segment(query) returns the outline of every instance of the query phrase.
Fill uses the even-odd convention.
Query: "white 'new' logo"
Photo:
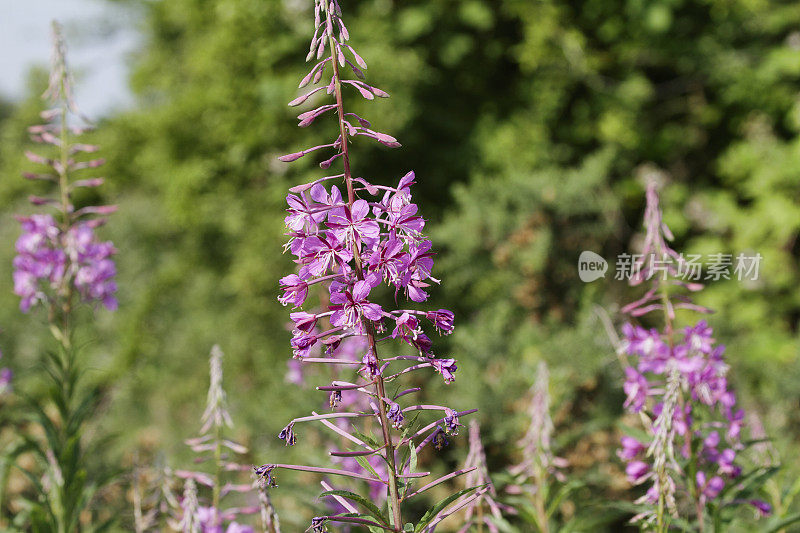
[[[608,268],[608,263],[603,257],[591,251],[584,251],[579,255],[578,266],[578,271],[581,281],[586,282],[591,282],[605,276]]]

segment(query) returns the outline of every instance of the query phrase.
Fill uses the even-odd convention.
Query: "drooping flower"
[[[434,359],[430,361],[436,371],[441,374],[446,384],[452,383],[455,379],[455,374],[457,367],[455,359]]]
[[[10,368],[4,367],[0,369],[0,395],[10,391],[12,387],[13,372]],[[0,359],[3,355],[0,350]]]

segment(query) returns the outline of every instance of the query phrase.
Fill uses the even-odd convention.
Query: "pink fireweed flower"
[[[88,222],[81,222],[70,228],[64,233],[51,215],[34,215],[20,219],[23,231],[17,242],[17,255],[14,260],[14,291],[21,299],[20,308],[25,313],[35,304],[49,301],[62,295],[69,285],[88,303],[99,302],[111,311],[117,308],[117,301],[114,295],[117,289],[114,279],[116,272],[115,265],[111,257],[117,252],[111,242],[99,242],[96,238],[93,225]]]
[[[280,283],[285,293],[278,299],[284,306],[291,303],[295,307],[299,307],[304,303],[308,293],[308,284],[296,274],[291,274],[280,279]]]
[[[451,311],[444,309],[440,309],[436,311],[430,311],[426,313],[426,318],[432,322],[437,331],[441,332],[442,334],[449,335],[454,330],[454,315]]]
[[[332,325],[341,327],[354,328],[360,332],[363,318],[377,323],[382,317],[382,310],[380,305],[368,302],[373,280],[370,280],[360,280],[355,283],[352,290],[346,290],[331,294],[330,300],[331,304],[330,308],[334,311],[330,320]]]
[[[89,121],[80,113],[74,99],[71,75],[67,67],[66,47],[59,24],[53,22],[53,57],[48,89],[42,97],[54,107],[42,113],[45,124],[33,126],[28,129],[31,139],[37,143],[50,146],[49,150],[59,153],[57,157],[47,157],[31,152],[24,154],[33,163],[47,167],[44,173],[27,172],[22,175],[27,179],[52,182],[55,190],[52,197],[29,197],[32,205],[52,208],[58,215],[58,220],[49,214],[39,214],[19,218],[23,231],[17,242],[17,255],[14,260],[14,292],[21,298],[20,307],[23,312],[40,303],[50,306],[51,313],[61,308],[69,312],[73,293],[77,293],[85,303],[102,303],[109,311],[117,308],[115,275],[116,269],[112,256],[117,252],[111,243],[98,241],[94,231],[105,222],[103,218],[89,220],[90,215],[105,215],[115,212],[116,206],[85,206],[77,209],[72,202],[72,193],[78,188],[97,188],[103,184],[103,179],[82,176],[85,170],[95,169],[104,163],[103,159],[84,159],[85,154],[92,154],[99,150],[97,146],[76,142],[76,137],[91,128]],[[70,125],[74,121],[80,125]]]
[[[667,243],[673,236],[663,221],[656,187],[651,183],[647,189],[647,206],[645,214],[646,234],[642,258],[637,264],[638,270],[630,284],[635,285],[649,279],[652,285],[643,298],[623,308],[623,312],[635,317],[656,311],[663,313],[665,324],[663,330],[645,328],[629,323],[622,326],[623,340],[620,354],[626,361],[624,389],[626,396],[624,406],[629,412],[638,413],[645,419],[650,442],[642,442],[627,436],[623,438],[619,457],[626,462],[626,473],[631,483],[652,482],[652,486],[639,502],[656,506],[634,518],[650,523],[664,523],[663,509],[677,516],[676,498],[683,496],[693,497],[698,520],[703,520],[703,506],[719,497],[725,487],[734,485],[742,470],[736,463],[737,452],[743,448],[740,437],[744,414],[736,408],[736,400],[727,380],[728,367],[723,358],[724,346],[715,345],[712,329],[704,319],[681,331],[674,328],[675,309],[683,308],[706,313],[711,310],[693,304],[685,294],[675,294],[671,287],[678,286],[691,292],[700,290],[703,285],[682,282],[674,265],[655,275],[646,269],[662,256],[670,258],[679,266],[682,259]],[[686,472],[695,472],[694,479],[689,479]]]
[[[323,170],[341,164],[341,171],[291,188],[287,197],[288,213],[286,219],[288,242],[284,249],[290,251],[299,270],[281,279],[281,304],[305,308],[292,313],[292,352],[300,365],[319,364],[327,366],[326,374],[335,376],[331,383],[317,388],[325,394],[330,413],[316,413],[290,421],[278,436],[288,445],[296,444],[295,423],[318,422],[345,439],[352,450],[331,450],[333,457],[359,457],[385,465],[385,469],[334,469],[296,465],[271,465],[256,472],[271,479],[275,467],[361,480],[389,497],[392,516],[381,523],[403,524],[400,502],[415,495],[410,488],[419,473],[407,472],[400,460],[430,443],[442,444],[445,432],[455,433],[460,425],[459,417],[471,412],[445,411],[445,416],[418,428],[406,428],[409,411],[438,411],[446,408],[428,405],[402,406],[408,396],[420,390],[397,388],[394,382],[415,371],[439,372],[447,383],[453,382],[457,367],[455,359],[439,359],[433,355],[433,344],[419,318],[425,315],[439,333],[448,334],[453,331],[453,314],[446,310],[420,310],[400,308],[402,298],[419,303],[427,300],[429,287],[440,282],[433,277],[434,255],[431,242],[422,234],[426,224],[411,196],[416,177],[413,171],[404,174],[395,187],[371,183],[353,175],[349,144],[359,139],[393,148],[401,146],[395,138],[374,128],[368,121],[345,110],[343,91],[371,100],[389,95],[361,80],[346,79],[349,72],[360,78],[366,65],[350,44],[338,0],[315,0],[315,30],[306,60],[315,62],[298,86],[304,91],[288,104],[296,107],[313,101],[316,106],[297,115],[301,128],[331,118],[339,126],[329,142],[279,157],[286,163],[305,157],[320,157]],[[335,493],[325,496],[351,516],[336,514],[317,517],[311,527],[322,532],[327,523],[341,522],[348,526],[377,524],[353,516],[358,505]],[[380,433],[375,439],[359,437],[355,427],[363,422]],[[390,350],[398,345],[415,347],[419,355],[409,355],[407,350],[387,357],[384,346]],[[308,305],[310,291],[318,291],[320,306]],[[320,346],[326,347],[320,356],[311,355]],[[348,353],[349,347],[358,344],[358,353]],[[392,435],[403,426],[406,436]],[[342,179],[343,189],[329,182]],[[327,103],[315,101],[329,95]],[[401,498],[398,486],[408,493]],[[378,290],[384,284],[389,291]]]
[[[335,237],[346,244],[351,246],[354,242],[358,242],[365,238],[377,238],[380,233],[380,228],[377,222],[368,218],[369,212],[369,205],[365,200],[359,199],[354,202],[352,206],[345,206],[332,210],[328,218],[328,225],[333,231]]]

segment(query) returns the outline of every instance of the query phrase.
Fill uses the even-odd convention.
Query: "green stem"
[[[213,507],[215,515],[215,520],[219,522],[217,525],[221,526],[219,511],[220,507],[222,470],[222,427],[220,423],[219,425],[215,425],[215,450],[214,454],[215,466],[215,476],[214,485],[212,491],[212,495]]]
[[[546,506],[545,497],[546,499],[545,489],[546,477],[544,469],[541,465],[537,465],[535,477],[536,479],[536,492],[534,496],[535,507],[539,523],[539,528],[541,533],[549,533],[549,525],[546,510]]]
[[[62,299],[55,308],[60,308],[60,318],[54,313],[50,312],[51,331],[61,346],[60,372],[56,373],[58,390],[61,398],[59,433],[59,449],[51,450],[55,464],[49,468],[60,470],[60,476],[53,474],[54,490],[54,504],[58,533],[67,533],[74,518],[71,514],[77,510],[67,508],[66,495],[67,487],[72,485],[72,471],[70,465],[66,464],[64,455],[74,435],[68,433],[67,425],[72,416],[75,376],[75,363],[72,342],[72,326],[71,319],[74,295],[71,270],[68,264],[64,279],[56,297]],[[72,223],[68,170],[69,154],[68,107],[65,96],[67,89],[66,72],[60,81],[62,98],[60,105],[60,150],[58,178],[62,216],[61,227],[62,240],[71,227]],[[61,478],[61,486],[54,482],[56,477]]]

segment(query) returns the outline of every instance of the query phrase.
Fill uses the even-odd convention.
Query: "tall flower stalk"
[[[260,513],[270,518],[272,529],[264,529],[270,533],[279,533],[276,516],[263,505],[272,506],[267,495],[261,495],[260,504],[229,507],[223,507],[225,497],[232,494],[255,494],[250,466],[238,462],[235,457],[247,453],[247,448],[225,437],[225,430],[234,426],[227,407],[226,393],[223,387],[223,352],[216,344],[211,351],[209,360],[210,372],[210,382],[205,410],[202,416],[201,436],[185,441],[198,456],[194,462],[211,464],[206,470],[177,470],[174,475],[184,482],[184,497],[173,503],[176,517],[170,522],[174,529],[188,533],[253,533],[254,529],[239,522],[244,517]],[[249,471],[248,482],[239,479]],[[210,494],[210,499],[203,499],[202,491]]]
[[[554,426],[550,413],[550,374],[545,362],[541,361],[538,366],[536,377],[530,393],[530,403],[527,411],[529,422],[528,430],[519,443],[522,450],[522,461],[508,470],[516,480],[516,484],[508,487],[507,491],[514,493],[524,492],[528,495],[532,504],[532,512],[526,514],[532,517],[534,524],[538,531],[545,533],[550,532],[550,518],[553,511],[551,499],[555,481],[564,482],[566,478],[560,470],[568,465],[565,459],[555,456],[552,450],[552,442]],[[564,498],[575,486],[567,484],[561,490],[555,499]]]
[[[39,440],[22,434],[19,445],[10,451],[11,460],[26,452],[34,452],[44,473],[41,483],[30,472],[39,499],[29,507],[29,521],[35,529],[46,529],[65,533],[79,530],[96,493],[105,482],[105,477],[87,464],[83,431],[93,414],[99,395],[96,390],[86,390],[78,384],[83,371],[74,342],[75,312],[79,303],[100,304],[111,310],[116,309],[115,265],[112,259],[115,249],[111,243],[98,241],[94,230],[106,221],[92,216],[110,214],[116,209],[112,206],[89,206],[75,208],[73,194],[81,189],[100,187],[104,179],[84,175],[86,169],[93,169],[103,164],[103,159],[91,159],[99,147],[80,142],[78,137],[92,127],[75,106],[72,81],[66,58],[66,47],[60,26],[53,22],[53,57],[48,89],[43,96],[52,107],[41,114],[46,123],[28,128],[33,141],[50,146],[48,155],[26,152],[28,160],[47,168],[44,172],[23,174],[25,178],[50,183],[52,193],[46,197],[30,196],[30,202],[54,212],[21,217],[22,234],[16,244],[17,255],[14,260],[14,292],[21,297],[20,309],[25,312],[40,306],[46,310],[50,330],[59,348],[45,357],[45,369],[53,383],[46,398],[32,405],[35,419],[46,438]]]
[[[471,501],[466,507],[463,526],[459,529],[459,533],[467,533],[474,525],[479,533],[483,532],[485,527],[491,533],[499,533],[498,523],[504,523],[503,514],[516,514],[514,509],[498,501],[498,495],[494,484],[491,479],[487,463],[486,456],[480,433],[480,425],[476,420],[472,420],[469,425],[469,451],[463,468],[470,471],[465,476],[465,483],[467,487],[477,486],[481,487],[477,492],[478,498]]]
[[[286,163],[319,151],[333,153],[319,165],[326,170],[341,161],[343,171],[290,189],[286,222],[290,239],[286,247],[295,257],[300,270],[279,280],[284,294],[278,299],[285,305],[302,306],[315,286],[327,296],[321,308],[290,313],[294,326],[292,342],[294,357],[303,364],[339,365],[353,376],[350,380],[338,379],[317,389],[329,393],[332,413],[294,418],[278,435],[288,446],[296,443],[295,424],[317,420],[346,440],[354,450],[331,450],[331,456],[357,459],[366,472],[271,463],[256,470],[268,484],[274,483],[273,470],[283,468],[358,479],[385,486],[388,508],[385,512],[363,497],[346,491],[329,490],[324,493],[350,512],[314,517],[310,530],[325,531],[326,522],[365,525],[398,532],[411,527],[416,531],[432,531],[456,498],[434,508],[415,526],[403,522],[403,502],[465,472],[455,471],[413,491],[412,481],[429,474],[414,472],[418,453],[428,445],[440,446],[461,427],[459,418],[475,410],[459,412],[441,405],[413,404],[404,407],[397,401],[421,390],[417,388],[402,389],[395,383],[409,373],[427,369],[440,373],[447,384],[453,381],[457,367],[454,359],[436,357],[422,324],[425,319],[438,331],[447,335],[453,330],[453,314],[446,310],[389,309],[377,303],[381,285],[393,290],[395,303],[403,296],[416,304],[428,300],[427,288],[440,281],[432,277],[433,255],[430,242],[422,233],[425,224],[412,200],[411,190],[416,178],[413,172],[406,173],[395,187],[376,185],[353,175],[349,141],[362,136],[392,148],[401,146],[393,136],[373,130],[369,121],[345,109],[345,87],[369,101],[389,94],[362,81],[367,64],[348,43],[349,35],[337,0],[315,1],[315,30],[307,59],[317,61],[299,87],[316,86],[288,104],[294,107],[317,99],[316,95],[329,94],[333,100],[298,115],[301,128],[328,114],[336,116],[338,136],[332,142],[280,157]],[[335,424],[331,420],[375,421],[381,434],[378,438]],[[363,341],[363,353],[355,361],[339,354],[344,340],[357,337]],[[364,396],[368,408],[341,412],[341,398],[346,391]],[[405,418],[417,411],[440,412],[435,420],[416,430]],[[367,459],[379,455],[387,467],[381,476]],[[390,345],[406,347],[402,354],[389,357],[382,354]],[[327,183],[341,179],[345,188],[344,197],[336,185]],[[313,351],[322,348],[325,356],[315,357]],[[348,79],[344,73],[351,72],[357,79]],[[390,384],[397,392],[388,393]]]
[[[727,379],[728,366],[723,358],[724,346],[716,345],[711,327],[704,320],[691,327],[675,328],[676,309],[685,309],[705,313],[712,311],[693,303],[687,294],[703,289],[701,284],[685,281],[687,266],[682,257],[667,244],[673,237],[663,220],[656,183],[649,183],[647,190],[647,204],[644,224],[646,232],[642,254],[634,263],[633,285],[648,283],[650,287],[642,298],[624,307],[622,312],[636,318],[655,312],[663,318],[663,329],[648,329],[628,322],[622,327],[623,343],[621,356],[626,365],[624,390],[627,396],[624,406],[629,412],[640,414],[648,438],[625,436],[618,454],[626,463],[626,473],[632,484],[650,483],[649,491],[636,503],[645,504],[645,510],[634,518],[645,529],[661,532],[668,530],[671,520],[692,514],[698,531],[704,531],[710,519],[716,531],[723,510],[745,501],[734,497],[742,468],[736,464],[736,457],[744,447],[741,440],[744,412],[738,408]],[[747,500],[761,511],[768,510],[762,501]]]

